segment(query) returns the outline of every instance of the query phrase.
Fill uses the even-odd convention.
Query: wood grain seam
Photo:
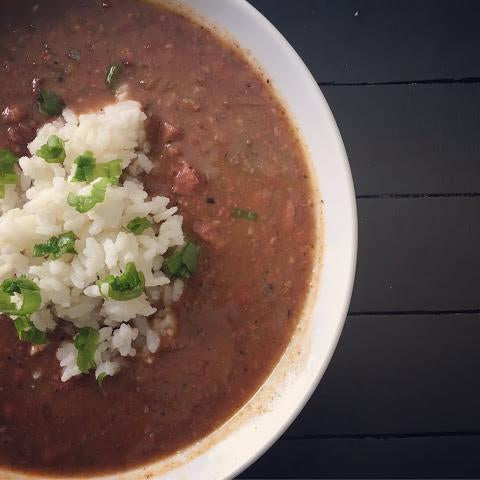
[[[480,193],[474,192],[467,192],[465,193],[409,193],[401,194],[397,193],[385,194],[362,194],[356,195],[357,200],[384,199],[408,199],[431,198],[473,198],[480,197]]]
[[[341,87],[356,86],[354,87],[363,86],[378,86],[425,85],[452,84],[465,84],[480,83],[480,77],[464,77],[460,78],[450,78],[428,79],[403,80],[381,81],[344,82],[326,81],[316,81],[320,87]]]
[[[441,437],[468,437],[480,436],[480,431],[439,431],[437,432],[420,432],[398,433],[386,433],[376,434],[372,433],[366,434],[324,434],[290,435],[286,435],[279,441],[286,440],[354,440],[377,439],[381,440],[396,439],[424,438]]]
[[[393,311],[353,311],[348,313],[348,316],[352,317],[367,316],[396,316],[419,315],[466,315],[470,314],[473,315],[480,315],[480,309],[455,309],[453,310],[415,310]]]

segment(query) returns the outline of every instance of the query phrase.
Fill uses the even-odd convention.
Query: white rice
[[[0,204],[0,281],[25,274],[39,286],[42,299],[41,310],[32,315],[32,321],[39,330],[50,331],[56,328],[56,319],[63,319],[78,328],[89,326],[100,329],[100,342],[95,355],[97,378],[100,374],[113,375],[121,368],[121,357],[135,356],[139,346],[152,353],[159,348],[162,335],[172,333],[172,315],[168,308],[172,301],[178,301],[183,291],[183,281],[177,280],[170,286],[170,281],[161,270],[164,255],[169,248],[184,244],[182,218],[175,207],[168,208],[169,199],[164,197],[148,198],[142,184],[133,177],[143,171],[150,172],[153,166],[146,153],[150,147],[145,141],[145,115],[136,101],[121,101],[94,113],[77,116],[66,108],[62,117],[42,127],[35,138],[28,146],[31,156],[19,159],[21,179],[17,186],[6,186],[6,195]],[[118,186],[108,186],[105,200],[86,213],[79,213],[67,204],[67,193],[88,194],[92,187],[69,181],[74,173],[74,158],[88,150],[92,152],[98,164],[120,158],[130,177]],[[130,301],[104,300],[96,284],[97,280],[107,275],[120,275],[128,262],[133,262],[145,277],[145,293]],[[33,246],[67,231],[73,231],[78,238],[75,243],[77,255],[65,254],[55,261],[33,257]],[[61,164],[50,164],[34,153],[47,142],[50,135],[56,135],[65,141],[66,160]],[[63,370],[62,381],[81,373],[76,364],[77,352],[72,339],[59,346],[57,357]],[[156,225],[137,236],[123,229],[134,217],[146,217]],[[163,299],[164,303],[157,312],[158,302]]]

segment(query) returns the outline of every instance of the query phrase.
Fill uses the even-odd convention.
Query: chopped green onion
[[[46,340],[46,334],[36,328],[30,318],[30,315],[38,310],[41,304],[41,297],[39,288],[35,283],[24,276],[5,280],[0,285],[0,312],[12,317],[19,339],[34,344],[43,344]],[[20,309],[12,300],[13,295],[22,295],[22,302]]]
[[[16,156],[8,150],[4,149],[0,149],[0,198],[5,198],[5,185],[10,184],[16,184],[17,180],[17,174],[15,170],[15,166],[18,160]]]
[[[116,91],[119,82],[124,69],[123,65],[120,63],[113,63],[108,67],[106,75],[106,82],[112,92]]]
[[[40,289],[35,283],[24,276],[16,278],[8,279],[3,281],[0,286],[0,310],[3,314],[22,316],[29,315],[35,312],[40,308],[41,300]],[[20,294],[22,297],[22,304],[19,309],[11,300],[11,297],[15,294]]]
[[[109,275],[98,281],[97,284],[102,294],[103,295],[117,301],[127,301],[138,297],[144,292],[145,282],[144,273],[137,271],[135,264],[132,262],[128,262],[122,275],[117,276]],[[103,288],[106,283],[108,286],[108,290],[106,293]]]
[[[41,157],[48,163],[62,163],[65,159],[66,155],[64,147],[64,143],[62,139],[55,135],[51,135],[48,139],[46,144],[36,151],[37,156]]]
[[[0,149],[0,181],[4,177],[12,182],[4,181],[1,183],[13,183],[13,175],[15,175],[15,182],[16,180],[16,173],[14,168],[19,158],[8,150],[4,149]]]
[[[77,356],[77,366],[82,373],[88,373],[91,369],[96,367],[94,359],[99,340],[100,335],[98,330],[91,327],[82,327],[79,331],[75,338],[74,343],[75,347],[78,351]]]
[[[5,292],[1,291],[0,292],[0,312],[5,314],[9,314],[9,312],[14,311],[16,312],[16,306],[11,301],[11,295]]]
[[[257,221],[258,217],[258,215],[256,212],[244,209],[238,208],[234,208],[232,212],[232,217],[239,219],[244,219],[253,221]]]
[[[111,179],[107,178],[102,178],[92,184],[91,189],[90,195],[77,195],[71,192],[68,194],[67,201],[68,205],[72,206],[80,213],[85,213],[92,209],[96,204],[104,201],[106,193],[107,186],[111,184]]]
[[[44,344],[46,341],[46,333],[41,331],[35,327],[33,323],[28,316],[19,316],[13,320],[15,328],[17,332],[18,336],[21,341],[29,342],[33,344]]]
[[[198,268],[199,247],[195,244],[191,242],[188,242],[183,250],[182,259],[183,264],[185,265],[191,275],[193,275],[197,272]]]
[[[75,247],[75,241],[77,237],[71,230],[58,236],[53,236],[44,243],[42,244],[35,244],[33,251],[33,257],[49,257],[54,260],[59,259],[62,255],[67,253],[72,254],[77,254]]]
[[[168,257],[166,257],[163,263],[162,267],[165,274],[170,277],[173,277],[178,275],[183,266],[182,263],[182,259],[183,247],[179,247]]]
[[[100,386],[102,386],[103,382],[107,376],[108,375],[104,372],[103,372],[99,374],[97,378],[97,381]]]
[[[151,227],[152,227],[152,223],[145,217],[136,217],[131,221],[127,224],[126,229],[136,235],[140,235],[147,229]]]
[[[117,184],[120,176],[122,172],[121,164],[121,160],[112,160],[112,161],[104,163],[97,164],[93,172],[93,178],[109,178],[111,184]]]
[[[41,90],[39,95],[37,104],[40,113],[49,116],[55,116],[60,114],[63,108],[64,104],[62,100],[58,98],[56,94],[50,91],[45,90]]]
[[[98,178],[109,178],[112,185],[117,183],[122,171],[120,160],[113,160],[109,162],[98,164],[90,151],[85,151],[84,153],[76,158],[74,162],[76,166],[75,174],[72,179],[72,182],[91,182]]]
[[[166,275],[172,278],[189,278],[196,273],[198,269],[199,248],[194,242],[188,242],[183,246],[178,248],[168,257],[163,261],[163,270]]]
[[[93,181],[90,195],[77,195],[69,193],[67,199],[68,204],[73,207],[80,213],[85,213],[93,208],[96,204],[104,201],[107,187],[107,185],[116,185],[121,174],[121,160],[115,160],[102,164],[97,164],[92,152],[86,151],[75,160],[77,167],[72,182],[81,182],[85,181],[89,182]]]
[[[92,179],[93,170],[95,169],[96,161],[94,157],[93,158],[93,153],[89,151],[85,151],[82,155],[78,156],[74,161],[76,167],[75,174],[72,179],[72,182],[84,182],[91,181]]]

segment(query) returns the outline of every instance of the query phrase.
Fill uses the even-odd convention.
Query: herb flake
[[[135,263],[132,262],[128,262],[122,275],[117,276],[109,275],[98,281],[97,284],[102,295],[117,301],[127,301],[138,297],[144,292],[145,282],[144,274],[136,269]],[[108,284],[108,289],[106,293],[103,287]]]
[[[14,319],[13,322],[19,338],[22,341],[37,345],[46,343],[46,333],[36,328],[31,320],[28,316],[19,316]]]
[[[107,178],[102,178],[92,184],[91,189],[90,195],[77,195],[71,192],[67,195],[67,204],[74,208],[80,213],[85,213],[94,208],[96,204],[103,202],[105,198],[107,188],[111,183],[111,179]]]
[[[97,381],[100,386],[102,386],[103,382],[107,376],[107,373],[103,372],[99,374],[97,378]]]
[[[74,182],[91,182],[98,178],[109,178],[111,184],[117,184],[122,171],[120,160],[113,160],[109,162],[97,164],[96,160],[93,156],[92,152],[86,150],[82,155],[78,156],[74,161],[76,165],[75,173],[71,181]]]
[[[152,223],[145,217],[136,217],[131,221],[127,224],[126,229],[136,235],[140,235],[147,229],[152,227]]]
[[[8,150],[4,149],[0,149],[0,198],[5,198],[5,185],[10,184],[17,184],[17,174],[15,170],[15,166],[18,162],[18,158],[12,153]]]
[[[74,343],[75,347],[77,350],[77,366],[82,373],[87,373],[96,366],[94,359],[96,350],[99,343],[99,339],[100,335],[98,330],[91,327],[82,327],[79,331],[75,338]]]
[[[258,214],[255,212],[250,210],[238,208],[234,208],[232,211],[232,217],[238,219],[244,219],[252,221],[257,221],[258,219]]]
[[[105,80],[107,85],[114,94],[117,89],[119,82],[123,72],[124,68],[121,63],[112,63],[107,69]]]
[[[29,315],[35,312],[40,308],[41,300],[40,289],[36,283],[24,276],[20,277],[14,278],[4,280],[0,285],[0,311],[5,314],[9,315],[24,316]],[[19,309],[12,301],[11,299],[14,294],[18,294],[22,296],[22,303]]]
[[[165,274],[171,278],[189,278],[195,274],[198,270],[199,248],[194,242],[187,241],[185,245],[176,249],[173,253],[164,260],[162,268]]]
[[[62,100],[53,92],[46,90],[42,89],[39,94],[37,104],[39,112],[45,115],[50,116],[55,116],[59,115],[62,111],[64,104]]]
[[[55,135],[51,135],[48,139],[46,144],[36,151],[36,155],[44,159],[48,163],[62,163],[65,159],[66,155],[63,140]]]
[[[53,236],[44,243],[40,244],[35,244],[33,251],[33,257],[49,257],[54,260],[58,259],[64,254],[77,254],[75,247],[75,241],[77,238],[73,231],[69,231],[58,236]]]

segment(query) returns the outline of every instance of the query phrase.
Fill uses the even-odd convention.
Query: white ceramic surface
[[[183,452],[153,465],[120,474],[101,476],[107,480],[151,478],[210,480],[232,477],[253,462],[278,438],[299,413],[321,379],[335,348],[344,323],[350,300],[356,263],[357,233],[356,205],[350,169],[342,141],[331,112],[315,81],[301,60],[289,44],[269,22],[244,0],[180,0],[222,31],[224,31],[254,58],[269,77],[290,113],[308,150],[323,203],[324,237],[323,265],[316,273],[318,288],[313,288],[306,313],[286,353],[269,379],[245,408],[226,424],[207,438]],[[1,478],[12,479],[26,478],[24,474],[0,472]],[[33,475],[28,478],[41,478]]]

